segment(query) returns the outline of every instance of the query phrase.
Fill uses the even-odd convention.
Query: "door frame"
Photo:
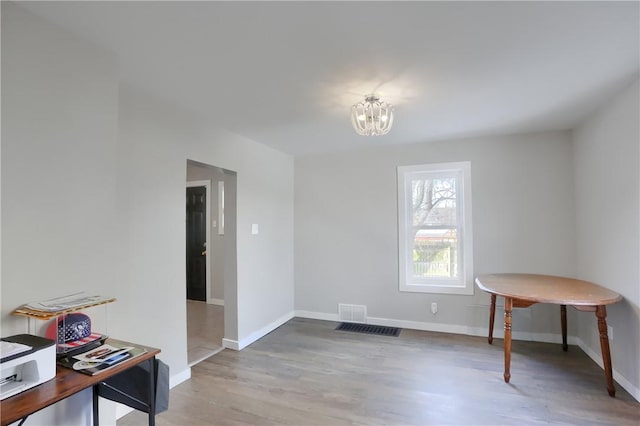
[[[210,260],[211,246],[211,186],[211,180],[197,180],[195,181],[187,181],[185,190],[190,187],[200,187],[204,186],[206,189],[206,225],[205,229],[206,235],[205,242],[206,240],[205,270],[206,301],[206,303],[211,303],[211,264]],[[185,222],[185,228],[186,226],[186,220]]]

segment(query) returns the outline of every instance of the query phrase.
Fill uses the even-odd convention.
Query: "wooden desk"
[[[56,377],[33,388],[8,398],[0,402],[1,426],[5,426],[14,422],[21,420],[38,411],[88,388],[93,387],[93,424],[97,426],[99,422],[98,413],[98,397],[99,387],[102,382],[118,374],[126,371],[145,362],[149,362],[149,381],[148,385],[149,395],[149,425],[154,425],[155,413],[154,403],[155,391],[155,357],[161,350],[136,344],[130,344],[137,347],[144,348],[148,351],[137,357],[124,361],[110,369],[92,376],[78,372],[68,368],[57,366]]]
[[[492,344],[495,312],[496,296],[504,296],[504,382],[510,382],[510,368],[512,329],[512,308],[517,307],[527,307],[536,303],[549,303],[561,305],[561,321],[563,344],[563,350],[567,350],[567,337],[566,306],[570,305],[578,310],[595,312],[597,318],[600,337],[600,342],[608,393],[611,397],[615,396],[615,389],[612,374],[611,360],[606,321],[606,305],[619,302],[622,298],[619,294],[590,282],[562,277],[530,274],[492,274],[477,277],[475,281],[479,288],[491,294],[491,300],[488,343]]]

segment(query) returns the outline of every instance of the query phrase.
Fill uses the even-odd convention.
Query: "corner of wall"
[[[630,382],[617,370],[616,371],[615,364],[612,369],[613,375],[614,380],[628,392],[640,403],[640,388],[634,385]],[[581,338],[577,338],[576,343],[598,366],[604,370],[604,365],[602,361],[602,356],[595,351],[589,346],[583,342]]]
[[[295,312],[291,311],[252,333],[236,342],[228,339],[223,339],[223,345],[229,349],[240,350],[248,346],[271,332],[295,317]]]

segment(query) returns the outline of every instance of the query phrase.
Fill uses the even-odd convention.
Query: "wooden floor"
[[[618,385],[616,399],[607,395],[602,370],[577,347],[572,345],[565,354],[559,345],[514,341],[513,347],[510,385],[503,382],[503,348],[501,339],[495,339],[493,345],[488,345],[485,338],[408,330],[403,330],[399,337],[385,337],[335,331],[337,323],[296,318],[239,352],[226,349],[192,368],[192,379],[171,390],[170,410],[156,416],[156,425],[337,425],[350,424],[425,425],[429,424],[490,425],[573,424],[638,425],[640,420],[640,404]],[[118,421],[118,425],[146,425],[146,415],[135,411]]]
[[[222,341],[224,333],[224,307],[199,301],[187,300],[187,347],[188,365],[191,366],[222,350]]]

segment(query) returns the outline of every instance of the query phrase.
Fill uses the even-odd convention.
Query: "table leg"
[[[97,385],[93,385],[92,389],[93,407],[93,426],[99,426],[99,408],[98,404],[99,396],[98,387],[99,389],[99,384],[95,384]]]
[[[491,294],[491,300],[490,311],[489,322],[488,343],[492,345],[493,337],[494,322],[495,316],[496,298],[496,294]]]
[[[610,351],[606,320],[606,305],[600,305],[596,307],[596,314],[600,338],[600,342],[603,361],[608,394],[613,398],[615,395],[615,389],[612,374],[612,369]]]
[[[561,305],[561,318],[562,340],[562,346],[564,352],[568,351],[567,336],[567,314],[566,305]]]
[[[504,308],[504,381],[508,383],[511,377],[510,372],[511,349],[512,327],[512,319],[513,299],[509,297],[505,297]]]
[[[156,373],[156,362],[155,357],[149,359],[149,371],[148,394],[149,401],[148,426],[155,426],[155,416],[156,412],[155,401],[156,391],[155,389],[156,385],[155,381]]]

